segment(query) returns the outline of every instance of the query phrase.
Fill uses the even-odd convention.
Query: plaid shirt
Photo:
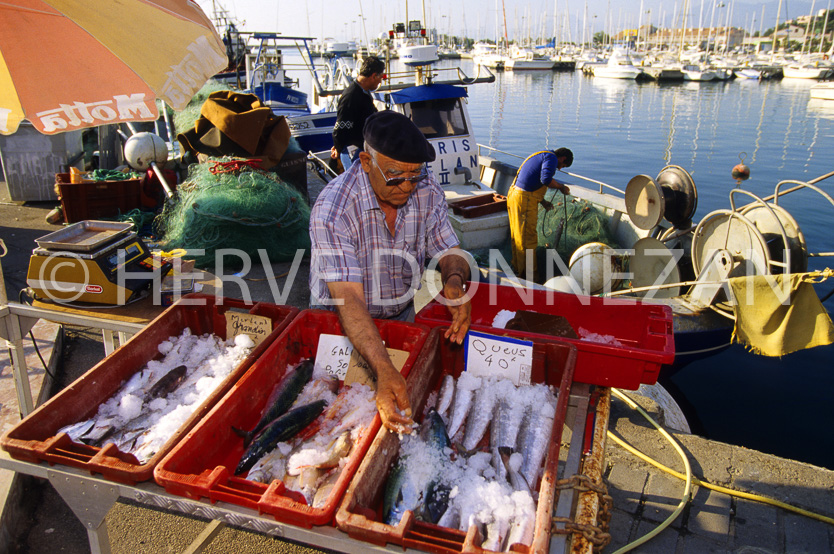
[[[322,190],[312,210],[310,221],[312,252],[310,275],[311,303],[328,304],[331,300],[326,282],[362,282],[369,313],[375,318],[387,318],[399,314],[413,300],[413,291],[420,289],[422,273],[426,260],[460,244],[449,221],[444,193],[432,175],[417,186],[405,204],[397,210],[394,237],[390,232],[367,175],[358,160],[347,171],[335,179]]]

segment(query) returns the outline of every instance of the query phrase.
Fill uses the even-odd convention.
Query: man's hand
[[[553,209],[553,204],[550,202],[546,200],[542,200],[541,199],[540,204],[545,211],[548,211]]]
[[[330,152],[330,157],[333,159],[335,159],[339,157],[339,155],[335,147],[336,146],[332,146]]]
[[[566,196],[570,194],[570,188],[566,185],[562,184],[561,186],[560,184],[559,190]]]
[[[405,378],[390,365],[387,369],[380,371],[377,377],[377,407],[384,426],[394,432],[410,434],[413,427],[410,404],[408,399]]]
[[[454,276],[448,280],[444,286],[444,295],[448,301],[447,306],[452,317],[451,325],[444,335],[446,338],[458,344],[462,344],[469,329],[471,316],[471,303],[465,292],[458,276]]]
[[[405,380],[392,363],[378,330],[365,305],[362,283],[350,282],[328,282],[328,289],[333,300],[342,301],[336,307],[339,318],[346,335],[359,353],[368,363],[377,380],[377,407],[384,425],[394,432],[410,433],[412,424],[410,403],[407,393]]]

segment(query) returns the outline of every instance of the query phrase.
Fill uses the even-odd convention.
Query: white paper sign
[[[349,366],[354,347],[348,338],[343,335],[320,334],[316,356],[315,367],[323,369],[332,375],[340,379],[344,379]]]
[[[533,342],[507,337],[491,335],[474,331],[470,331],[467,335],[465,355],[465,370],[477,376],[496,377],[502,377],[510,380],[516,385],[530,385],[533,351]]]

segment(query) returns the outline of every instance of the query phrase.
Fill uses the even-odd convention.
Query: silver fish
[[[496,413],[491,422],[490,435],[490,452],[492,456],[492,465],[495,470],[497,478],[500,482],[505,482],[507,478],[506,470],[500,456],[499,447],[502,441],[500,425],[499,424],[503,411],[507,409],[506,404],[502,399],[496,407]]]
[[[525,491],[530,492],[530,487],[528,483],[522,475],[518,471],[514,470],[510,462],[510,458],[513,453],[512,449],[506,446],[498,447],[503,466],[504,466],[511,485],[514,491]]]
[[[439,414],[447,425],[449,424],[447,412],[451,406],[454,398],[455,388],[455,379],[448,373],[444,378],[438,394],[437,406],[436,409]]]
[[[319,508],[325,505],[341,474],[340,470],[334,470],[322,483],[318,488],[315,494],[312,505],[315,508]]]
[[[522,544],[526,546],[530,546],[534,537],[535,525],[535,517],[517,516],[512,521],[506,542],[505,551],[510,551],[510,547],[515,544]]]
[[[248,480],[267,484],[275,480],[282,480],[286,474],[286,468],[287,458],[278,447],[271,452],[260,459],[252,467],[247,475]]]
[[[301,471],[298,477],[297,486],[297,491],[303,494],[308,505],[312,505],[316,492],[319,479],[323,472],[317,468],[311,467],[304,467]]]
[[[527,423],[527,428],[524,439],[521,445],[521,450],[524,457],[520,472],[532,489],[536,487],[538,476],[548,449],[555,413],[556,399],[548,392],[547,396],[541,402],[534,405]]]
[[[447,430],[450,438],[454,437],[462,427],[470,410],[472,403],[475,389],[479,388],[481,382],[480,378],[461,375],[456,385],[451,420]],[[464,382],[464,380],[468,381],[471,379],[476,380],[471,382]],[[468,385],[475,385],[471,389]]]
[[[69,436],[70,439],[76,442],[83,436],[90,432],[96,424],[94,418],[76,423],[60,428],[56,434],[65,433]]]
[[[446,510],[437,523],[438,526],[449,528],[457,528],[460,523],[460,511],[454,503],[450,503]]]
[[[495,404],[496,397],[488,383],[484,383],[484,385],[475,392],[474,399],[467,418],[466,426],[462,445],[468,451],[474,450],[479,444],[491,422]]]
[[[506,537],[510,526],[508,520],[504,518],[494,516],[492,521],[486,524],[486,538],[482,543],[481,547],[486,550],[501,551],[501,548]]]

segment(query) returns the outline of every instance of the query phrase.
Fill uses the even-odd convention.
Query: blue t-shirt
[[[533,192],[550,183],[558,167],[558,160],[556,155],[551,151],[542,151],[531,155],[523,162],[519,170],[515,184],[519,188],[528,192]]]

